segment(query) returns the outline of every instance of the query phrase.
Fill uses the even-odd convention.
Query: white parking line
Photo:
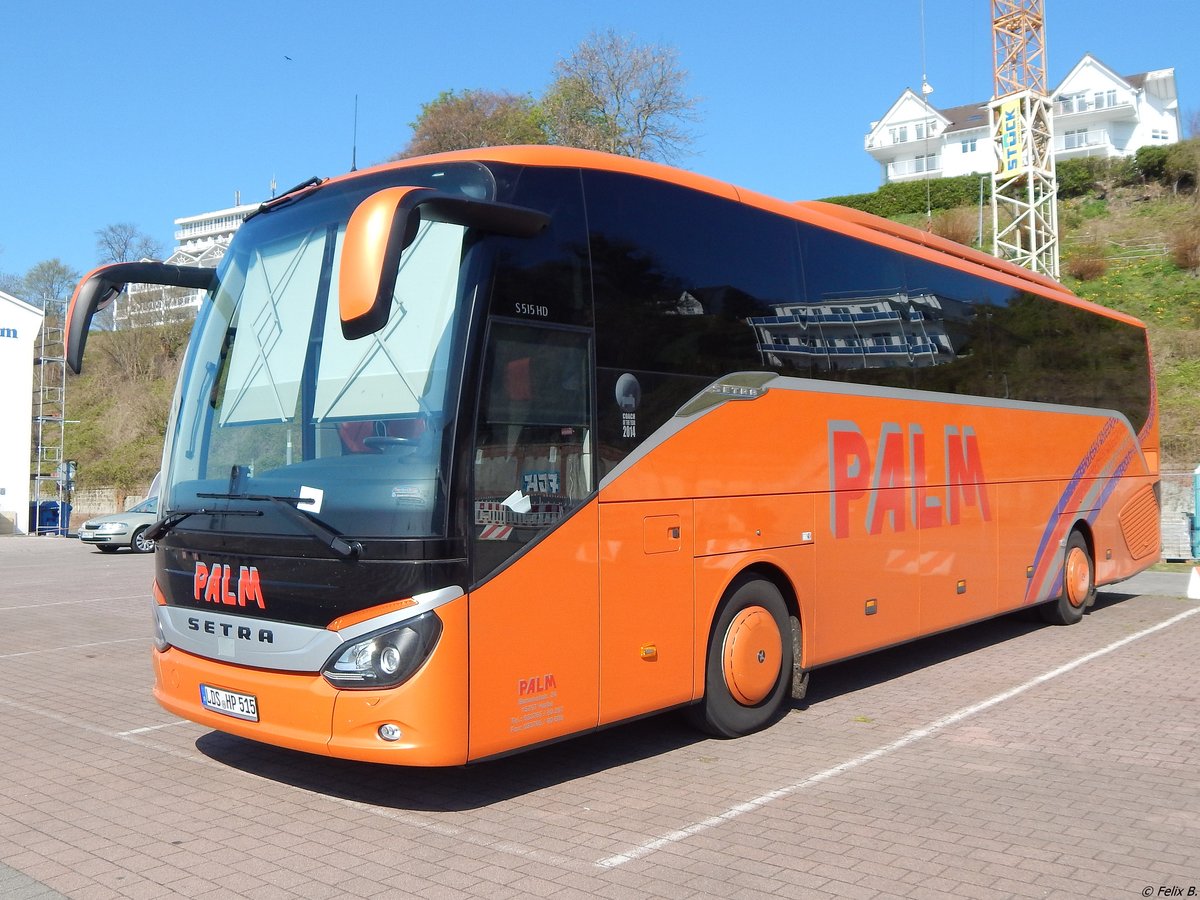
[[[144,727],[122,732],[116,733],[115,737],[121,738],[148,733],[167,728],[175,727],[186,724],[191,724],[183,720],[177,720],[171,722],[157,725]]]
[[[493,834],[473,832],[460,826],[441,822],[409,812],[372,804],[298,785],[291,785],[247,769],[239,769],[199,753],[157,742],[154,738],[143,737],[143,733],[170,726],[156,726],[118,733],[112,732],[100,726],[79,720],[78,716],[55,712],[44,707],[0,696],[0,707],[8,707],[107,738],[113,738],[151,752],[158,757],[168,756],[217,771],[232,778],[245,778],[264,785],[297,791],[317,800],[352,809],[363,814],[392,821],[404,826],[452,838],[488,850],[556,866],[568,871],[585,872],[591,867],[585,860],[569,857],[540,848],[509,841],[497,841]],[[203,728],[191,722],[180,720],[174,724]]]
[[[105,646],[131,642],[136,642],[148,644],[152,643],[147,635],[137,637],[107,641],[32,650],[6,654],[0,654],[0,660],[12,659],[26,656]]]
[[[932,736],[952,726],[1069,672],[1087,663],[1199,613],[1200,607],[1196,607],[1078,658],[1019,685],[976,704],[966,707],[910,732],[893,742],[824,770],[785,787],[761,795],[718,814],[596,862],[597,867],[614,868],[647,856],[667,846],[674,844],[738,818],[778,800],[857,768]]]
[[[46,608],[56,606],[103,602],[114,602],[135,599],[145,599],[139,595],[125,595],[127,596],[104,598],[95,598],[67,601],[60,601],[38,604],[30,604],[18,606],[0,606],[0,612]]]

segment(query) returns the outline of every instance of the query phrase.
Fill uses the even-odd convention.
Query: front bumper
[[[128,532],[109,532],[101,533],[97,531],[92,531],[80,530],[78,534],[80,541],[84,543],[95,544],[112,544],[123,545],[130,543],[130,536]]]
[[[167,711],[207,727],[269,744],[321,755],[372,762],[416,766],[451,766],[466,763],[468,707],[466,597],[437,608],[443,623],[442,636],[426,663],[404,684],[385,690],[342,690],[334,688],[319,673],[287,672],[252,668],[209,659],[172,647],[164,652],[154,651],[155,698]],[[200,684],[255,696],[260,721],[246,721],[206,709],[200,701]],[[401,734],[399,741],[384,741],[378,734],[382,724],[397,725]]]

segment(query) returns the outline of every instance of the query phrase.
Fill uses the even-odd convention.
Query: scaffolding
[[[67,529],[59,526],[73,487],[74,465],[64,459],[66,414],[65,304],[62,300],[42,299],[43,319],[34,360],[33,414],[32,426],[34,438],[31,463],[31,513],[29,531],[31,535],[50,532],[65,534]],[[54,501],[52,521],[49,515],[51,505],[44,501]]]

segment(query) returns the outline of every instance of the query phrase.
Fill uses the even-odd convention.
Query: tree
[[[660,44],[639,44],[630,36],[620,35],[611,29],[588,36],[570,56],[556,63],[556,78],[542,103],[546,129],[551,142],[598,149],[626,156],[672,162],[689,153],[694,138],[688,126],[696,120],[697,99],[686,93],[687,72],[678,66],[676,49]]]
[[[43,299],[62,300],[69,298],[79,278],[79,274],[56,257],[36,264],[26,274],[24,280],[24,289],[28,299],[35,304],[40,303]]]
[[[164,254],[161,243],[143,232],[133,223],[113,223],[95,232],[97,257],[100,264],[132,262],[145,259],[161,259]],[[102,330],[115,330],[117,326],[116,313],[118,305],[114,302],[98,313],[92,327]],[[123,296],[119,302],[127,302]]]
[[[1200,136],[1170,145],[1167,149],[1164,175],[1173,185],[1177,194],[1181,188],[1190,188],[1197,203],[1200,203]]]
[[[19,296],[23,289],[23,278],[12,273],[0,271],[0,290],[14,296]],[[0,244],[0,256],[3,256],[4,248]]]
[[[163,254],[162,245],[153,238],[139,230],[137,226],[131,223],[114,223],[96,231],[96,247],[98,260],[102,263],[114,263],[135,261],[143,259],[160,259]]]
[[[557,145],[616,152],[620,145],[620,132],[615,122],[605,116],[601,107],[595,102],[593,93],[582,80],[574,78],[558,78],[549,89],[540,104],[549,143]]]
[[[532,98],[481,89],[471,89],[460,93],[453,91],[444,92],[431,102],[423,105],[416,121],[410,124],[414,134],[405,149],[392,158],[397,159],[446,151],[490,146],[545,143],[545,134],[540,125],[538,112]]]
[[[10,273],[0,272],[0,290],[14,296],[20,297],[24,291],[24,279],[20,276]]]

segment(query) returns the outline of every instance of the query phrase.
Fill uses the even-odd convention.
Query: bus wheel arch
[[[718,605],[709,635],[704,672],[704,696],[688,712],[694,726],[718,737],[736,737],[756,731],[772,723],[783,713],[793,682],[793,645],[799,641],[798,611],[786,581],[782,587],[768,570],[752,567],[741,572],[731,581]]]
[[[787,607],[791,628],[793,674],[791,686],[791,698],[799,701],[805,698],[809,681],[809,670],[804,667],[803,637],[805,632],[805,620],[797,592],[789,578],[781,569],[766,563],[758,563],[743,570],[738,576],[750,574],[766,579],[774,584],[781,594]]]
[[[1074,624],[1080,621],[1086,609],[1094,604],[1096,593],[1094,540],[1086,523],[1078,522],[1072,528],[1065,543],[1063,562],[1062,587],[1058,597],[1041,605],[1038,610],[1043,620],[1049,624],[1062,625]]]

